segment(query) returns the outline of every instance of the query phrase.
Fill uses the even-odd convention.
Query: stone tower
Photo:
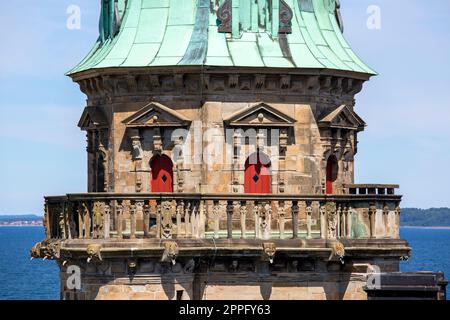
[[[61,268],[61,299],[366,299],[364,288],[369,272],[398,272],[400,259],[409,256],[408,242],[399,239],[400,196],[395,194],[396,185],[354,185],[354,159],[357,152],[357,136],[367,125],[355,112],[355,96],[374,72],[359,59],[344,39],[338,0],[101,0],[100,36],[90,54],[68,74],[87,96],[87,103],[78,126],[87,133],[88,193],[45,198],[46,239],[32,248],[32,255],[56,260]],[[75,289],[69,286],[70,265],[81,269],[81,286]]]

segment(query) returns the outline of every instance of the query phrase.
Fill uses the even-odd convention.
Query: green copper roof
[[[340,18],[336,11],[340,4],[335,0],[286,0],[278,2],[274,0],[229,0],[233,19],[230,27],[233,31],[226,33],[217,31],[221,23],[216,13],[226,0],[102,0],[99,39],[87,57],[68,74],[72,74],[91,69],[100,68],[123,67],[193,66],[197,65],[248,67],[333,69],[371,74],[376,73],[363,63],[352,50],[342,35]],[[282,10],[281,5],[289,6],[292,17],[289,33],[278,34],[279,17],[276,13]]]

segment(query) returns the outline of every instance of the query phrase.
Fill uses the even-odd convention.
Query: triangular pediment
[[[352,109],[345,105],[343,105],[338,108],[330,113],[319,121],[319,127],[325,127],[346,129],[362,131],[365,128],[366,124]]]
[[[233,114],[224,120],[228,126],[244,126],[267,127],[283,127],[292,126],[295,124],[296,120],[277,110],[269,105],[265,103],[260,103],[251,107],[237,112]]]
[[[123,121],[126,126],[130,128],[149,127],[180,127],[189,125],[191,122],[191,120],[179,113],[159,103],[152,102],[141,109],[134,114]]]
[[[107,123],[106,117],[102,109],[97,107],[86,107],[83,112],[78,124],[78,128],[79,127],[83,130],[89,130],[103,128],[108,126],[108,121]]]

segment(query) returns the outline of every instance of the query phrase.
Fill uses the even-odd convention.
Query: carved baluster
[[[199,230],[199,238],[204,238],[205,236],[206,217],[205,216],[205,204],[204,200],[201,200],[199,204],[199,225],[200,229]]]
[[[347,223],[346,218],[347,220],[347,215],[348,209],[347,204],[343,204],[342,207],[343,207],[341,215],[341,237],[346,238],[348,237],[348,233],[346,227],[347,229]]]
[[[136,239],[136,221],[137,207],[136,203],[132,202],[130,202],[130,239]]]
[[[84,225],[84,233],[83,238],[90,238],[91,236],[91,221],[90,212],[89,203],[85,202],[82,203],[83,207]]]
[[[156,209],[156,237],[157,239],[161,239],[161,203],[158,199]]]
[[[45,239],[50,239],[51,237],[50,223],[49,214],[48,202],[46,201],[45,200],[44,209],[44,216],[43,220],[45,235]]]
[[[389,216],[389,207],[386,202],[383,207],[383,222],[384,226],[385,238],[389,238],[390,233],[389,226],[388,218]]]
[[[270,239],[271,229],[272,208],[271,206],[272,202],[268,202],[264,203],[262,212],[260,212],[261,219],[260,230],[262,231],[261,236],[262,234],[262,239],[266,240]]]
[[[291,209],[292,217],[292,222],[293,234],[293,238],[296,239],[298,238],[298,229],[299,231],[298,216],[299,210],[298,201],[294,201],[293,200]]]
[[[122,231],[123,225],[123,201],[117,201],[116,209],[117,221],[117,237],[120,239],[124,238],[123,237],[123,229]]]
[[[93,206],[93,238],[97,239],[102,237],[103,236],[102,232],[101,232],[104,226],[104,222],[105,214],[104,209],[105,211],[105,206],[104,202],[96,201]]]
[[[73,203],[71,202],[67,202],[66,207],[67,225],[68,234],[67,232],[68,239],[73,239],[74,237],[74,232],[73,213]]]
[[[278,213],[279,231],[279,235],[280,239],[284,239],[285,233],[285,202],[283,201],[279,201],[278,204]]]
[[[145,238],[149,238],[150,236],[150,206],[149,204],[145,204],[143,210],[143,225],[144,231],[143,229],[144,237]]]
[[[103,224],[104,228],[104,235],[103,235],[105,239],[109,239],[110,238],[111,220],[111,207],[110,202],[105,202],[104,209],[104,220]]]
[[[336,239],[337,237],[338,222],[337,215],[337,210],[336,203],[334,202],[327,202],[325,205],[325,212],[326,218],[325,216],[326,234],[326,239]]]
[[[342,205],[340,204],[337,205],[336,218],[337,219],[336,226],[336,234],[337,238],[340,238],[341,236],[341,221]]]
[[[191,233],[192,237],[197,238],[198,236],[198,232],[197,234],[198,228],[198,207],[196,202],[194,200],[192,204],[191,219]]]
[[[134,229],[134,233],[134,237],[136,237],[136,233],[137,229],[136,222],[137,217],[144,217],[144,201],[137,201],[135,204],[135,211],[134,215],[131,216],[135,218],[133,219],[132,220],[132,224],[133,226],[134,223],[134,228],[132,227],[132,231]],[[133,221],[134,219],[134,222]]]
[[[78,224],[78,238],[81,239],[84,237],[84,208],[82,204],[83,203],[78,202],[77,205]]]
[[[396,215],[396,223],[395,221],[396,227],[396,239],[399,239],[400,237],[400,223],[401,213],[400,202],[397,202],[395,211]]]
[[[320,203],[320,207],[319,212],[320,216],[321,232],[321,239],[326,239],[327,237],[327,220],[326,216],[327,212],[326,211],[325,205],[324,203]]]
[[[189,237],[190,229],[190,214],[191,202],[188,202],[185,207],[185,237],[187,238]]]
[[[375,221],[377,209],[376,203],[371,203],[369,206],[369,224],[370,234],[370,238],[375,238]]]
[[[307,203],[306,201],[306,214],[307,232],[307,239],[311,239],[312,237],[312,213],[313,211],[312,206],[312,202],[308,201]]]
[[[63,228],[64,226],[64,237],[62,238],[69,239],[70,239],[69,221],[68,212],[69,202],[64,202],[63,205],[63,209],[64,223]]]
[[[347,237],[350,238],[352,237],[351,228],[352,230],[352,214],[353,210],[351,206],[348,206],[347,213],[346,221],[347,223],[346,230],[347,228]]]
[[[220,223],[219,225],[220,219],[220,202],[218,201],[214,201],[213,206],[213,210],[214,228],[214,238],[217,239],[219,238],[219,233]]]
[[[260,237],[260,206],[258,202],[259,201],[254,201],[253,206],[254,219],[255,239],[259,239]]]
[[[232,221],[234,210],[234,206],[233,201],[227,201],[226,212],[227,210],[227,237],[228,239],[232,239],[232,234],[233,228]]]
[[[241,231],[241,238],[244,239],[246,238],[246,221],[247,209],[247,205],[246,201],[241,201],[240,204],[240,213]]]
[[[184,201],[182,200],[178,201],[177,200],[176,217],[177,233],[177,237],[180,238],[183,230],[182,229],[182,216],[184,213]]]
[[[174,211],[173,202],[171,201],[164,201],[161,203],[160,216],[160,226],[161,224],[160,230],[161,228],[160,234],[162,239],[172,239],[173,237],[173,221]]]

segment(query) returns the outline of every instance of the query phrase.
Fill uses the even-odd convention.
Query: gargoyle
[[[30,255],[32,259],[34,258],[39,259],[37,258],[41,258],[41,254],[42,242],[39,242],[35,244],[30,251]]]
[[[32,249],[31,248],[30,254],[32,258],[42,258],[45,260],[47,259],[52,260],[59,259],[60,257],[60,250],[61,244],[59,240],[54,241],[56,240],[51,241],[47,240],[45,241],[37,243]]]
[[[164,243],[164,251],[162,257],[161,262],[171,262],[174,266],[176,263],[176,259],[179,253],[179,248],[177,243],[173,241],[167,241],[165,242]]]
[[[263,243],[263,261],[269,261],[271,265],[273,263],[276,252],[276,247],[274,243]]]
[[[336,256],[340,260],[343,265],[344,263],[345,249],[344,245],[340,242],[338,241],[336,241],[332,243],[331,247],[332,251],[329,258],[329,261],[333,260]]]
[[[88,256],[87,261],[89,264],[92,260],[93,261],[95,262],[102,261],[101,250],[102,246],[98,244],[89,244],[86,251]]]

